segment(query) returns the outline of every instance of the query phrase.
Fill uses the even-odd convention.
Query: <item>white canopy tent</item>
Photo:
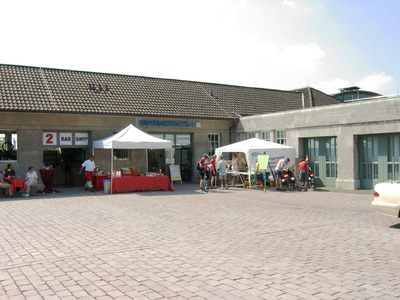
[[[220,147],[215,150],[215,154],[217,155],[217,160],[219,160],[220,155],[223,153],[230,153],[241,152],[245,154],[245,158],[248,168],[248,172],[249,177],[256,172],[256,166],[258,155],[269,155],[269,164],[271,168],[275,168],[278,161],[283,158],[289,158],[290,160],[286,167],[290,167],[294,165],[295,157],[295,148],[284,145],[271,142],[256,138],[252,138],[247,140]]]
[[[111,149],[111,175],[113,170],[113,149],[172,149],[172,142],[152,136],[142,131],[130,124],[130,125],[113,135],[97,141],[93,141],[93,149]],[[147,151],[146,154],[146,166],[148,166],[148,162]],[[111,183],[111,189],[112,187],[112,181]],[[172,156],[172,150],[171,153]]]

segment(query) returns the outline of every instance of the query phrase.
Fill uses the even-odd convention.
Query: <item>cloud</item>
[[[285,0],[281,3],[282,7],[287,7],[294,8],[296,6],[296,2],[292,0]]]
[[[339,93],[339,89],[348,87],[353,86],[358,86],[362,90],[370,91],[379,93],[383,94],[387,94],[386,90],[395,80],[393,76],[387,75],[384,72],[371,74],[357,81],[351,81],[339,78],[321,82],[312,86],[317,89],[328,94],[332,94]]]
[[[322,82],[312,87],[314,87],[319,90],[327,94],[335,94],[340,92],[339,89],[351,86],[351,85],[350,81],[338,78],[334,78],[334,79]]]
[[[376,92],[385,93],[385,89],[392,83],[394,82],[394,77],[387,75],[383,72],[381,72],[382,73],[368,75],[368,76],[360,80],[357,84],[362,90],[366,90]]]
[[[292,68],[307,71],[312,70],[317,64],[320,59],[325,55],[325,51],[320,48],[316,43],[312,42],[307,44],[302,44],[292,45],[285,47],[279,55],[279,58],[281,67]]]

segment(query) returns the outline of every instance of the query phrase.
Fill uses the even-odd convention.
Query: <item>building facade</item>
[[[103,170],[110,170],[110,151],[92,149],[92,141],[112,135],[130,124],[150,134],[173,141],[172,155],[164,150],[114,150],[114,168],[135,167],[142,171],[157,171],[161,168],[163,172],[168,174],[170,164],[179,164],[183,181],[196,181],[195,164],[204,153],[213,154],[215,148],[237,141],[235,130],[242,116],[271,112],[286,111],[319,105],[333,104],[339,102],[329,96],[314,90],[310,90],[318,100],[316,104],[305,99],[303,92],[263,89],[177,80],[65,70],[9,65],[0,65],[0,168],[6,168],[9,163],[13,164],[16,174],[23,177],[30,165],[38,169],[48,166],[56,168],[55,185],[80,186],[83,179],[77,174],[81,164],[91,153],[95,153],[95,162]]]
[[[310,161],[310,165],[318,179],[317,185],[344,189],[372,189],[376,183],[393,180],[400,180],[399,173],[400,145],[400,97],[393,97],[386,99],[364,101],[328,106],[303,109],[294,111],[252,116],[241,118],[238,130],[239,138],[248,136],[269,137],[276,141],[295,147],[298,159],[308,156]]]
[[[102,170],[110,170],[110,151],[92,148],[92,142],[111,135],[131,124],[146,132],[173,142],[172,154],[165,150],[113,150],[114,168],[137,167],[141,172],[161,170],[168,175],[170,163],[179,165],[183,181],[191,182],[197,180],[195,167],[198,160],[204,153],[213,154],[215,148],[249,138],[256,137],[295,147],[297,160],[308,156],[312,167],[318,179],[316,184],[346,189],[372,189],[375,183],[390,180],[399,180],[400,166],[400,145],[399,98],[395,97],[348,103],[344,103],[313,88],[285,91],[166,79],[9,65],[0,65],[0,168],[6,168],[10,162],[19,176],[23,177],[30,165],[38,169],[49,165],[56,169],[55,185],[80,186],[84,180],[77,174],[81,164],[90,154],[95,153],[95,162]]]

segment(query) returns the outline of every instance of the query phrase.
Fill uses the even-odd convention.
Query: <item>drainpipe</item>
[[[233,130],[237,125],[238,121],[237,119],[233,119],[233,124],[229,129],[229,144],[233,143]]]
[[[308,87],[309,98],[310,102],[310,107],[314,107],[313,97],[312,93],[311,88]]]

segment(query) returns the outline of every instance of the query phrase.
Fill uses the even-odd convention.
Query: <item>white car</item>
[[[380,183],[375,185],[374,192],[374,199],[372,205],[375,211],[382,214],[393,217],[398,218],[400,217],[399,213],[400,209],[400,182],[388,182],[384,183]]]

